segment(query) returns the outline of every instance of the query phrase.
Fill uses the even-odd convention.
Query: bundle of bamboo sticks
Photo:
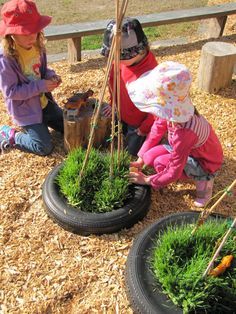
[[[120,53],[121,31],[122,23],[128,4],[128,0],[122,0],[121,6],[119,0],[115,0],[116,10],[116,26],[112,40],[111,46],[108,58],[107,63],[104,81],[102,86],[100,95],[95,108],[91,125],[90,135],[85,158],[82,167],[79,177],[81,180],[85,167],[86,167],[94,140],[95,131],[101,108],[105,92],[107,86],[112,65],[113,63],[114,71],[114,80],[112,100],[112,111],[111,134],[111,154],[110,175],[111,179],[113,175],[114,161],[114,150],[115,128],[116,124],[115,120],[115,114],[117,114],[118,126],[117,125],[118,133],[118,146],[117,150],[118,158],[118,164],[120,159],[120,155],[123,150],[122,143],[122,130],[120,114],[120,70],[119,72],[120,64]]]

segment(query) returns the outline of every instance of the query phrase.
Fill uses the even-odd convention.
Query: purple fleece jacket
[[[53,100],[51,93],[47,93],[45,79],[50,79],[55,73],[54,71],[47,68],[47,63],[46,54],[42,53],[40,58],[41,60],[41,68],[40,66],[41,79],[39,80],[31,81],[24,75],[18,62],[13,58],[4,56],[1,47],[0,52],[0,88],[4,97],[6,106],[9,114],[11,115],[13,120],[15,124],[22,126],[40,123],[42,122],[42,109],[40,101],[40,94],[45,92],[49,99]]]

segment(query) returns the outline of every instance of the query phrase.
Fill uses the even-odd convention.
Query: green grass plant
[[[151,262],[151,266],[155,277],[161,285],[162,289],[177,306],[182,307],[184,313],[235,313],[236,305],[236,267],[230,267],[225,273],[218,277],[209,276],[201,278],[211,258],[216,244],[228,228],[227,222],[220,220],[210,220],[200,227],[195,234],[191,236],[193,226],[189,225],[175,226],[170,226],[164,233],[159,235],[155,241],[155,245]],[[223,256],[231,254],[236,258],[236,247],[235,238],[236,232],[235,230],[227,241],[221,253],[216,262],[219,263]]]
[[[92,35],[90,36],[86,36],[82,38],[82,50],[96,50],[101,48],[102,47],[103,39],[103,35]]]
[[[114,174],[112,179],[109,178],[110,166],[111,158],[110,153],[105,153],[93,148],[90,153],[89,159],[79,185],[79,176],[85,156],[86,152],[83,148],[79,148],[70,152],[67,157],[62,168],[59,173],[56,179],[57,184],[59,185],[60,191],[66,198],[69,204],[84,211],[91,212],[107,212],[122,206],[129,195],[129,184],[128,177],[130,158],[129,154],[125,152],[121,154],[120,167],[118,167],[117,156],[117,151],[114,155]]]

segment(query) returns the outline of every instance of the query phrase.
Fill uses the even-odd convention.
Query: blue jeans
[[[63,126],[63,113],[61,108],[55,103],[49,100],[47,106],[43,110],[43,122],[41,123],[29,125],[23,127],[24,132],[20,132],[16,133],[15,138],[15,143],[14,147],[15,147],[24,151],[30,152],[35,154],[44,156],[50,154],[53,148],[51,140],[51,136],[48,127],[50,127],[55,130],[63,133],[64,129]]]
[[[123,129],[123,133],[125,137],[125,146],[130,154],[133,156],[137,156],[137,154],[141,147],[146,137],[144,136],[139,136],[136,132],[136,128],[133,127],[126,124],[127,123],[122,122]]]
[[[187,160],[187,162],[184,168],[184,170],[187,176],[197,181],[207,181],[213,179],[216,175],[216,173],[208,173],[202,169],[202,168],[197,160],[190,156],[189,156]]]

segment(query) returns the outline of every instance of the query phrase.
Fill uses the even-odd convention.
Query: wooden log
[[[236,47],[232,44],[227,43],[223,42],[207,42],[202,48],[199,68],[198,73],[198,87],[210,93],[217,93],[220,89],[228,86],[231,84],[234,68],[236,61]]]
[[[91,120],[93,112],[93,108],[92,104],[88,104],[81,108],[79,114],[74,110],[68,111],[64,109],[64,114],[63,112],[64,120],[64,146],[67,152],[75,148],[81,147],[87,147],[90,132]],[[111,130],[111,118],[105,117],[101,115],[100,116],[96,127],[94,143],[94,147],[98,148],[106,144],[106,139],[109,138]]]

